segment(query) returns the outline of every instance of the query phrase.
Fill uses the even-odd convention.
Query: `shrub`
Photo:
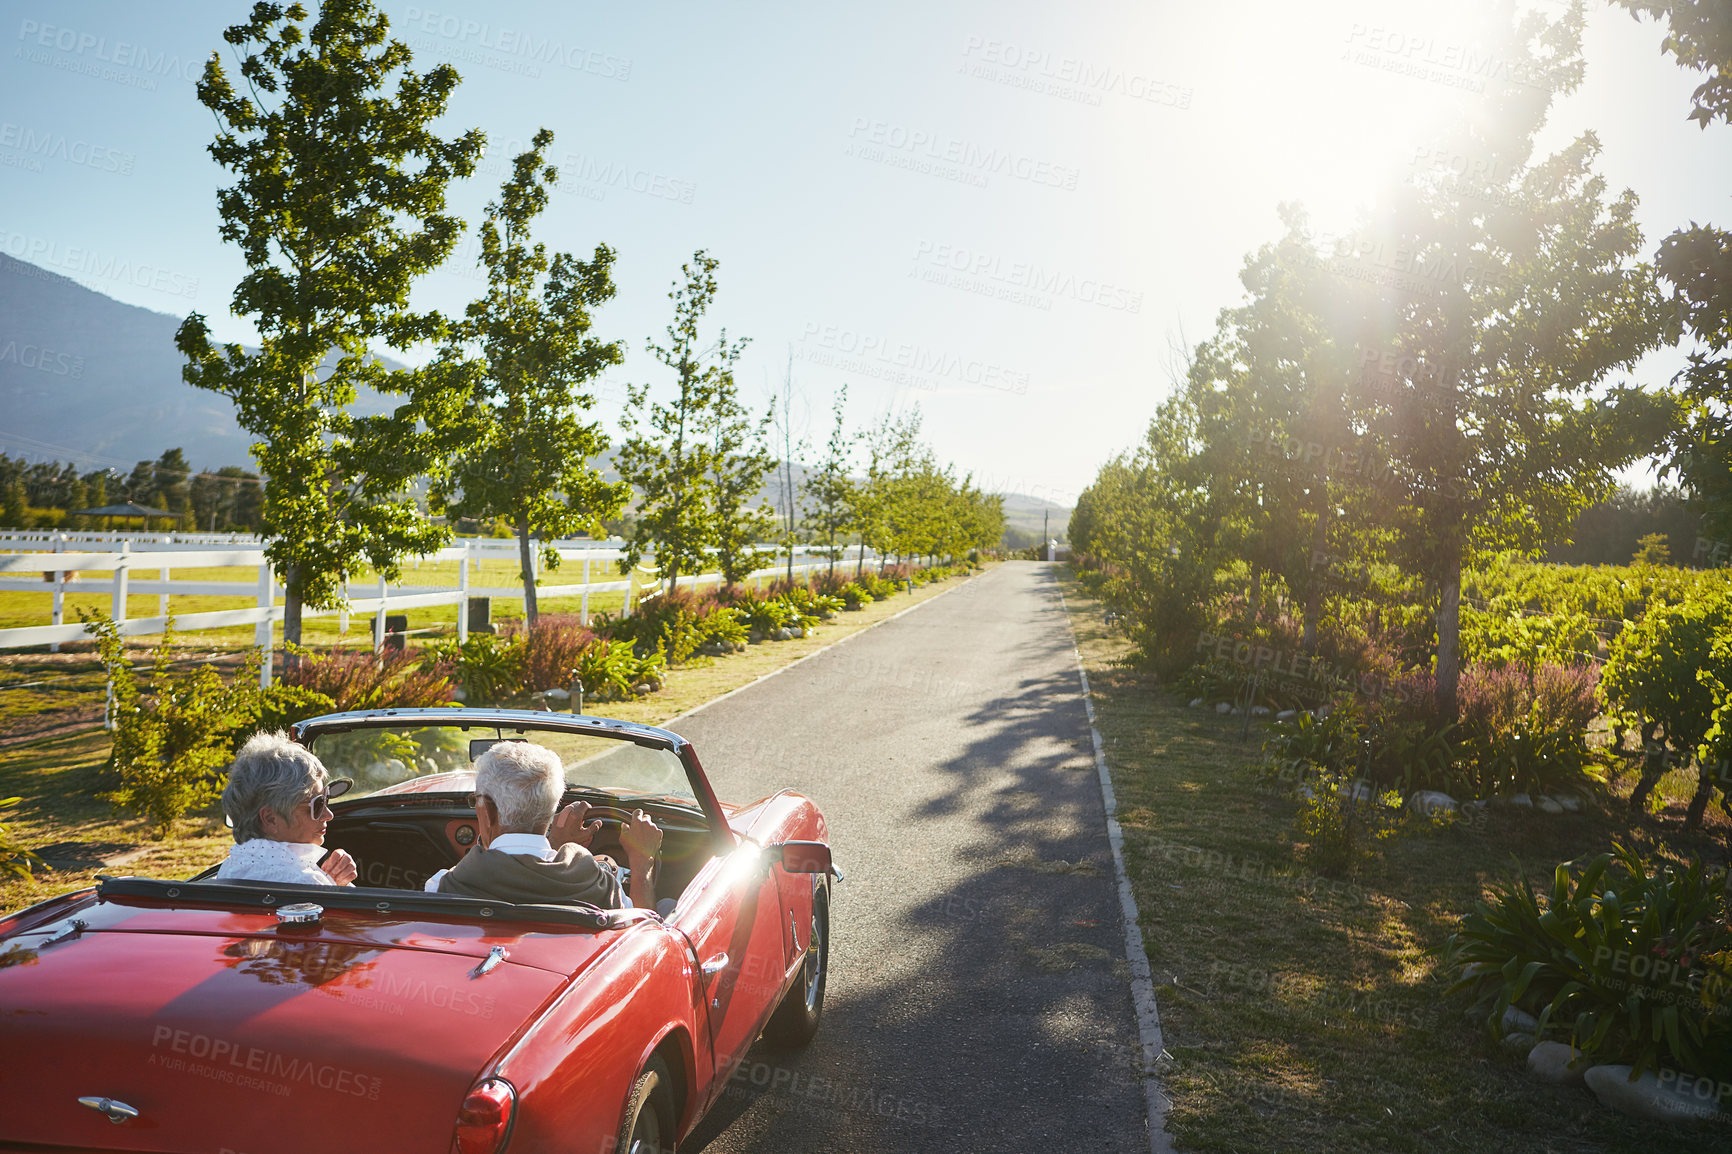
[[[520,691],[525,675],[525,648],[521,637],[476,633],[460,644],[454,641],[443,642],[433,647],[424,661],[423,668],[433,673],[454,675],[463,687],[465,703],[473,705],[493,704]]]
[[[874,601],[874,596],[862,583],[855,581],[849,581],[844,583],[839,587],[838,594],[842,598],[846,608],[850,610],[857,610]]]
[[[705,643],[706,637],[701,624],[703,618],[721,604],[717,595],[700,596],[683,587],[640,603],[637,613],[629,617],[616,618],[603,614],[597,627],[599,634],[612,640],[630,642],[638,656],[646,656],[659,648],[671,664],[683,663]]]
[[[578,677],[586,697],[603,701],[628,697],[637,681],[638,666],[629,644],[616,640],[598,639],[587,646],[579,656],[576,667]]]
[[[858,584],[875,600],[885,600],[900,590],[899,586],[893,581],[881,575],[867,573],[858,578]]]
[[[1265,744],[1265,751],[1270,754],[1276,764],[1289,772],[1313,768],[1329,773],[1349,772],[1360,762],[1360,745],[1365,723],[1362,713],[1351,698],[1343,703],[1325,711],[1321,719],[1310,712],[1301,712],[1292,720],[1276,722]]]
[[[1581,786],[1593,757],[1585,741],[1587,727],[1597,711],[1592,670],[1546,665],[1531,676],[1512,666],[1499,669],[1475,667],[1464,672],[1459,689],[1460,719],[1455,732],[1458,754],[1454,776],[1456,788],[1476,797],[1505,796],[1523,792],[1533,794]]]
[[[662,687],[665,675],[666,660],[662,652],[658,649],[645,656],[626,655],[623,662],[623,669],[629,681],[629,687],[632,692],[658,692]]]
[[[1371,785],[1348,774],[1318,773],[1300,788],[1301,804],[1293,820],[1298,860],[1325,876],[1342,876],[1351,872],[1368,853],[1372,844],[1397,834],[1403,816],[1393,795],[1382,794]]]
[[[1681,604],[1653,604],[1639,623],[1624,629],[1613,643],[1598,686],[1620,737],[1624,728],[1638,727],[1646,754],[1639,782],[1630,799],[1631,808],[1640,812],[1655,783],[1670,764],[1698,765],[1699,784],[1688,808],[1687,827],[1698,824],[1715,787],[1713,748],[1704,755],[1717,710],[1726,703],[1723,689],[1717,697],[1715,686],[1732,685],[1732,648],[1716,643],[1732,633],[1732,593],[1698,590]]]
[[[776,630],[793,626],[798,615],[797,609],[779,598],[766,598],[762,599],[746,593],[732,606],[747,628],[765,638],[769,638]]]
[[[31,850],[26,848],[0,824],[0,876],[27,877],[36,869],[43,868],[42,859]],[[21,803],[20,796],[0,800],[0,812]]]
[[[572,614],[540,614],[532,627],[512,631],[511,636],[521,638],[523,667],[522,688],[528,692],[570,687],[579,656],[585,647],[595,639],[596,633],[581,624],[578,617]]]
[[[1464,968],[1450,991],[1470,991],[1492,1027],[1511,1005],[1539,1016],[1541,1034],[1561,1033],[1595,1062],[1631,1063],[1639,1070],[1672,1065],[1694,1074],[1732,1080],[1732,926],[1728,920],[1725,870],[1707,876],[1699,859],[1684,867],[1649,862],[1620,845],[1614,853],[1556,867],[1550,893],[1537,899],[1524,874],[1494,887],[1492,900],[1478,902],[1443,948],[1446,965]]]
[[[743,647],[748,642],[749,633],[736,610],[730,607],[717,605],[710,609],[698,622],[698,629],[703,638],[702,647],[716,653],[730,652]]]
[[[282,685],[322,697],[331,703],[327,712],[391,708],[423,708],[447,704],[452,700],[454,689],[448,677],[438,669],[422,666],[418,657],[407,652],[387,650],[376,654],[371,649],[338,650],[319,655],[297,647],[293,651],[299,660],[284,670],[279,679]],[[284,696],[284,704],[296,699]]]
[[[291,684],[279,679],[260,692],[257,707],[251,720],[234,735],[233,744],[236,748],[255,733],[285,730],[291,725],[309,718],[340,711],[335,701],[321,692]]]
[[[251,722],[258,708],[257,658],[254,654],[229,683],[209,663],[179,677],[172,672],[170,656],[173,644],[172,618],[155,653],[148,682],[142,682],[128,657],[116,624],[101,612],[81,615],[95,640],[113,689],[114,735],[109,765],[119,784],[99,796],[124,811],[143,817],[159,835],[166,835],[180,817],[215,800],[223,784],[235,733]]]

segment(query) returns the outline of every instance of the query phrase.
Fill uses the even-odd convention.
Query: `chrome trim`
[[[87,924],[82,918],[74,918],[63,928],[47,937],[35,947],[39,949],[68,940],[81,934],[87,928]]]
[[[487,956],[472,969],[467,976],[471,979],[477,979],[488,974],[508,957],[508,952],[503,946],[495,945],[490,948]]]
[[[719,953],[701,964],[701,974],[706,978],[712,977],[724,970],[729,964],[729,956],[725,953]]]
[[[89,1096],[77,1099],[80,1104],[104,1114],[112,1124],[118,1125],[138,1117],[140,1113],[138,1109],[120,1101],[105,1097]]]
[[[322,919],[324,908],[316,903],[302,902],[275,907],[274,913],[279,923],[290,925],[307,925],[318,924]]]
[[[387,726],[422,725],[453,725],[488,728],[524,726],[528,728],[584,733],[594,736],[636,741],[679,753],[690,745],[685,738],[669,730],[628,722],[583,715],[564,714],[533,710],[459,707],[373,710],[329,714],[307,719],[290,726],[290,739],[303,743],[324,733]]]

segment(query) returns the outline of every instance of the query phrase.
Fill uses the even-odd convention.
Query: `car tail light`
[[[516,1102],[514,1090],[508,1082],[495,1078],[482,1083],[470,1091],[460,1107],[454,1135],[452,1154],[496,1154],[504,1149],[511,1132]]]

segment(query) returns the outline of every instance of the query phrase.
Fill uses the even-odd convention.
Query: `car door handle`
[[[701,973],[706,978],[712,977],[727,967],[730,959],[726,953],[718,953],[701,964]]]

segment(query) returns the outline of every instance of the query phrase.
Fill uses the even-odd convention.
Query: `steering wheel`
[[[615,807],[599,806],[591,804],[585,821],[596,820],[606,824],[622,825],[633,818],[633,812]]]

